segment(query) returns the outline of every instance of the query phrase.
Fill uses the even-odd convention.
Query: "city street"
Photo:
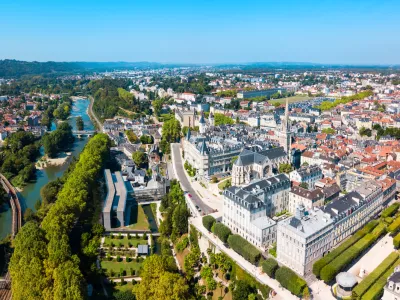
[[[199,207],[204,214],[209,214],[215,211],[204,202],[202,201],[200,197],[192,186],[192,185],[187,178],[184,171],[182,160],[180,152],[180,144],[175,143],[171,145],[171,155],[174,172],[184,191],[188,192],[191,196],[191,200]]]

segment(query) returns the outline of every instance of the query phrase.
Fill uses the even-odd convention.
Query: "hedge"
[[[273,278],[275,277],[275,273],[279,266],[275,259],[269,258],[268,259],[262,262],[262,268],[263,272],[267,274],[269,277]]]
[[[326,255],[322,258],[316,261],[313,265],[313,274],[320,278],[320,273],[323,268],[332,261],[343,252],[347,249],[354,244],[368,233],[372,231],[379,223],[378,221],[374,220],[367,224],[361,229],[352,236],[345,241],[339,246]]]
[[[238,235],[230,235],[228,238],[228,243],[231,248],[236,252],[242,256],[247,260],[253,264],[257,263],[260,259],[261,255],[260,251],[246,240],[240,236]]]
[[[303,293],[304,288],[308,286],[307,285],[306,282],[293,271],[290,269],[286,267],[281,267],[276,271],[275,276],[276,280],[285,288],[287,289],[293,294],[299,297],[301,297]]]
[[[384,218],[384,220],[387,224],[391,224],[392,223],[394,219],[391,217],[388,217]]]
[[[203,226],[209,231],[211,231],[212,226],[213,226],[216,221],[215,218],[209,215],[205,216],[202,219]]]
[[[381,264],[376,268],[353,289],[352,294],[352,298],[357,299],[359,299],[377,280],[396,262],[399,258],[399,254],[396,252],[392,252],[389,256],[385,258]]]
[[[212,226],[212,231],[222,242],[226,243],[228,239],[229,235],[231,235],[231,231],[228,227],[221,223],[215,223],[213,227]]]
[[[371,300],[380,299],[383,293],[383,289],[387,282],[387,278],[392,274],[396,266],[400,263],[400,259],[398,259],[369,289],[362,297],[361,299],[364,300]]]
[[[347,266],[355,259],[365,250],[373,244],[386,230],[385,226],[382,222],[371,233],[367,234],[361,239],[328,264],[322,268],[320,274],[320,278],[327,283],[332,281],[337,274]]]
[[[394,248],[398,249],[400,246],[400,233],[398,234],[393,238],[393,242]]]
[[[397,232],[400,228],[400,217],[399,217],[395,219],[392,224],[388,227],[388,231],[391,233],[393,233]]]
[[[390,217],[392,217],[398,210],[400,206],[400,204],[399,203],[395,203],[391,205],[382,212],[381,217],[385,218]]]

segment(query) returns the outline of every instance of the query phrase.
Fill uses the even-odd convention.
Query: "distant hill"
[[[166,64],[150,62],[55,62],[51,61],[47,62],[39,62],[35,61],[31,62],[14,60],[10,60],[0,60],[0,77],[18,77],[26,75],[42,75],[80,73],[99,71],[107,71],[130,69],[155,69],[167,67],[171,67],[196,66],[189,64]]]
[[[19,77],[24,75],[28,75],[49,74],[74,72],[83,70],[83,67],[76,63],[64,62],[31,62],[12,60],[0,60],[0,77]]]
[[[336,69],[358,71],[363,71],[367,70],[388,72],[393,70],[398,71],[400,68],[398,65],[391,66],[369,65],[352,65],[324,64],[301,62],[260,62],[216,64],[189,64],[169,63],[169,64],[153,62],[55,62],[51,61],[47,62],[32,62],[13,60],[0,60],[0,77],[11,78],[20,77],[26,75],[54,75],[67,74],[111,71],[116,70],[139,70],[180,67],[194,67],[209,66],[215,69],[223,69],[229,71],[237,72],[242,71],[258,73],[269,71],[291,70],[295,71],[310,70],[321,70]]]

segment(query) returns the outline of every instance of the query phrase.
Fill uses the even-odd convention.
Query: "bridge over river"
[[[88,137],[92,137],[96,132],[95,130],[74,130],[72,131],[73,135],[75,135],[79,137],[84,137],[84,136]]]

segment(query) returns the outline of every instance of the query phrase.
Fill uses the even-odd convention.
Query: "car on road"
[[[191,198],[192,198],[192,195],[190,194],[187,195]]]

